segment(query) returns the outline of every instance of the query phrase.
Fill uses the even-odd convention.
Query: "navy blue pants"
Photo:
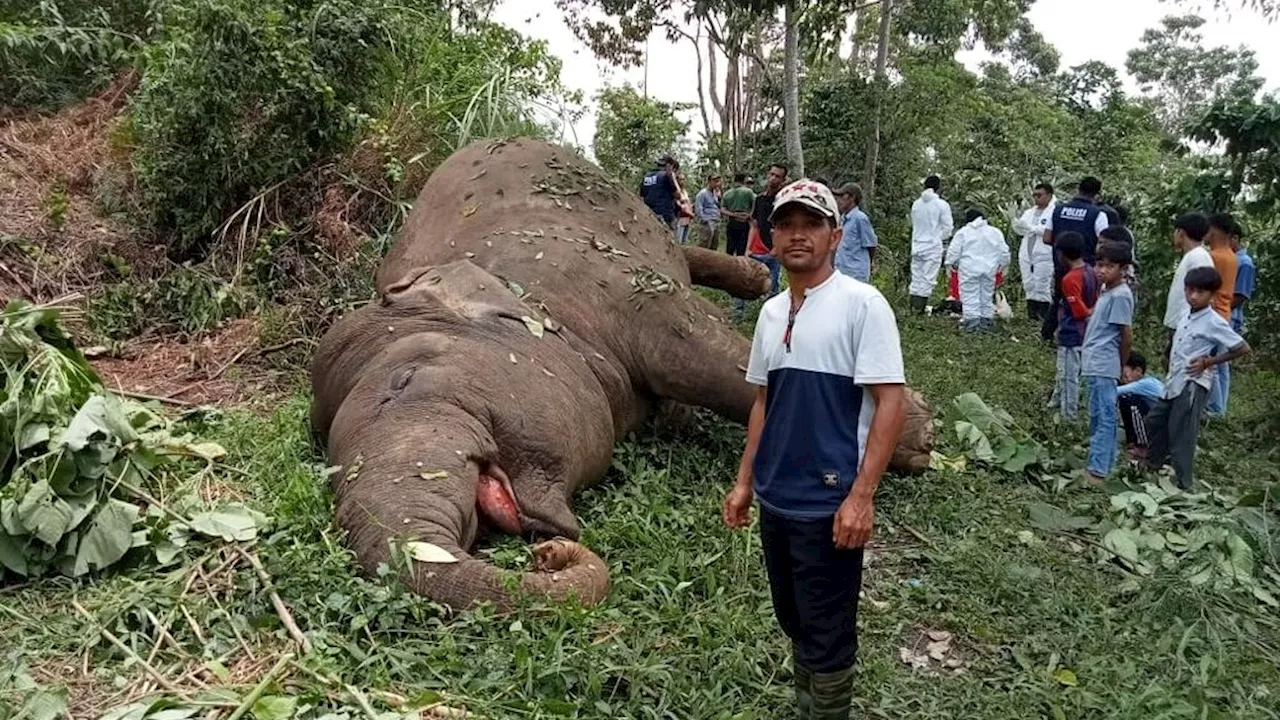
[[[848,669],[854,665],[857,649],[857,611],[863,560],[863,549],[844,550],[835,548],[832,536],[833,518],[809,521],[789,519],[761,507],[760,527],[763,551],[776,616],[783,630],[793,643],[796,662],[814,672],[827,673]]]

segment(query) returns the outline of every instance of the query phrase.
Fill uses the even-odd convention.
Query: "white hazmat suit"
[[[948,266],[957,266],[963,318],[966,324],[973,324],[980,320],[994,320],[994,304],[995,280],[999,271],[1007,266],[1010,260],[1010,252],[1003,233],[998,229],[988,224],[985,218],[979,216],[956,232],[948,250],[946,259]]]
[[[1051,229],[1056,202],[1052,201],[1043,209],[1033,206],[1012,222],[1013,231],[1021,237],[1018,256],[1023,286],[1027,300],[1038,302],[1052,302],[1054,272],[1054,248],[1043,241],[1044,233]]]
[[[911,209],[912,237],[911,279],[909,291],[912,296],[928,298],[933,292],[943,256],[943,241],[952,236],[953,222],[950,205],[931,189],[926,189],[913,204]]]

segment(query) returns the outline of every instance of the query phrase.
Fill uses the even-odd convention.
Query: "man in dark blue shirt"
[[[675,232],[677,219],[677,197],[678,193],[675,176],[679,166],[675,159],[668,154],[660,158],[652,169],[645,174],[640,187],[640,194],[646,204],[665,225]]]
[[[1103,186],[1096,177],[1087,176],[1080,181],[1077,194],[1071,201],[1058,205],[1044,241],[1052,246],[1055,238],[1069,232],[1078,233],[1084,240],[1083,260],[1088,265],[1093,266],[1099,234],[1111,224],[1108,217],[1096,200]],[[1055,307],[1060,299],[1060,284],[1066,269],[1055,250],[1053,301]],[[1055,316],[1047,315],[1042,323],[1041,334],[1044,341],[1052,341],[1057,324]]]

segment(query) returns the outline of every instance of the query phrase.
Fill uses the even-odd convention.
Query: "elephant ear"
[[[413,269],[383,290],[380,300],[382,306],[395,312],[451,313],[467,320],[478,320],[494,317],[518,318],[532,314],[530,309],[519,300],[503,281],[467,260],[461,260],[444,265]]]

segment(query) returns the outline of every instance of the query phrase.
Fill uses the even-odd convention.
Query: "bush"
[[[404,12],[381,2],[284,0],[182,0],[170,6],[160,40],[147,48],[145,74],[131,112],[134,172],[145,205],[153,211],[158,226],[176,231],[176,251],[186,256],[234,206],[309,165],[319,155],[343,147],[353,137],[382,81],[383,59],[401,33]]]
[[[499,129],[533,129],[525,99],[548,95],[558,87],[559,66],[540,44],[526,42],[518,33],[485,23],[455,29],[446,13],[429,0],[173,0],[164,14],[157,40],[146,49],[144,78],[132,108],[128,133],[134,145],[133,164],[137,185],[157,227],[174,232],[173,251],[182,259],[201,251],[211,232],[233,211],[329,155],[349,149],[356,139],[371,138],[385,157],[380,169],[392,182],[404,179],[406,163],[441,157],[458,144]],[[412,158],[400,152],[406,145],[414,148]]]
[[[35,3],[25,0],[0,0],[0,109],[23,110],[52,110],[91,93],[106,82],[114,71],[132,62],[143,38],[149,33],[150,3],[143,0],[112,0],[97,2],[41,0]]]
[[[225,320],[241,316],[253,308],[253,299],[242,289],[226,283],[210,273],[194,267],[182,266],[158,279],[149,281],[125,281],[106,286],[101,293],[90,300],[88,318],[91,330],[105,339],[122,340],[148,332],[178,332],[193,334],[211,330]]]

